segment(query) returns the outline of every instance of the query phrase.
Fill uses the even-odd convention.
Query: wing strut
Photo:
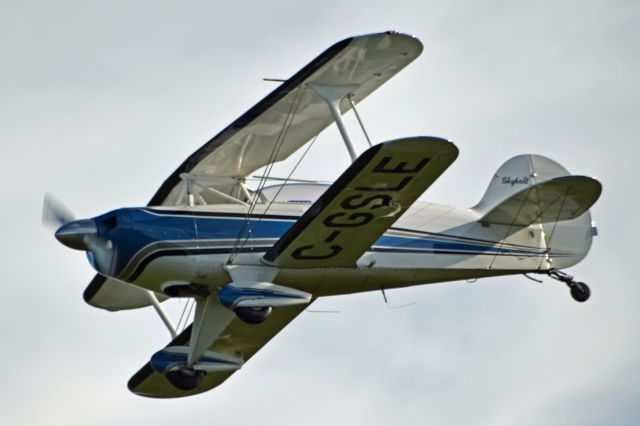
[[[163,322],[168,329],[173,339],[178,335],[176,326],[173,323],[163,308],[155,295],[152,291],[147,290],[145,294],[149,301],[153,306]]]
[[[331,85],[309,84],[309,85],[327,104],[339,130],[353,162],[358,158],[358,154],[351,140],[341,116],[340,109],[340,103],[344,97],[357,88],[357,85]]]
[[[196,307],[188,352],[187,363],[187,368],[192,368],[194,364],[198,362],[207,349],[230,323],[235,316],[233,312],[225,308],[217,302],[217,295],[211,294],[204,298],[196,298]]]
[[[351,106],[357,120],[360,126],[369,145],[371,147],[373,146],[370,138],[358,112],[357,113],[356,105],[353,99],[353,95],[349,93],[348,98]]]

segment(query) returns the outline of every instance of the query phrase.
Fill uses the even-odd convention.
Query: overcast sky
[[[33,425],[236,424],[350,424],[633,425],[640,419],[640,290],[637,284],[637,176],[640,99],[640,3],[636,1],[395,1],[391,2],[281,1],[260,2],[162,1],[6,1],[0,1],[0,142],[3,149],[1,229],[3,280],[0,423]],[[190,153],[275,88],[261,78],[288,78],[331,44],[349,36],[392,29],[414,34],[426,44],[424,54],[361,104],[359,110],[375,142],[413,135],[434,135],[452,139],[460,149],[459,158],[422,199],[466,207],[478,202],[497,167],[514,154],[533,153],[551,157],[574,173],[595,176],[603,183],[604,193],[592,211],[600,232],[586,261],[568,271],[592,286],[592,299],[583,305],[573,302],[564,286],[550,280],[538,285],[520,276],[416,287],[388,292],[392,304],[416,302],[411,308],[388,310],[379,292],[322,299],[313,308],[341,311],[337,314],[304,313],[222,386],[210,392],[181,400],[152,400],[133,395],[126,388],[127,379],[170,339],[152,310],[110,313],[87,306],[80,296],[94,274],[82,254],[63,247],[39,223],[44,192],[56,194],[79,217],[91,217],[117,207],[145,205],[163,181]],[[334,180],[350,161],[334,127],[323,132],[296,177]],[[362,150],[365,142],[352,125],[352,132]]]

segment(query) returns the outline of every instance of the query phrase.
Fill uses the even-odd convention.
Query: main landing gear
[[[202,382],[206,374],[205,372],[184,366],[181,366],[175,370],[171,370],[164,373],[166,377],[173,386],[179,389],[187,391],[194,389]]]
[[[571,295],[576,302],[584,302],[588,300],[590,296],[590,290],[586,283],[580,282],[575,281],[573,276],[571,276],[561,271],[553,269],[545,272],[548,275],[552,278],[565,283],[569,287]]]

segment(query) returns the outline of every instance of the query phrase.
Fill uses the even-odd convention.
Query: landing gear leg
[[[201,384],[207,373],[203,370],[194,368],[204,354],[216,338],[224,330],[234,317],[234,313],[214,301],[215,294],[204,297],[197,297],[195,315],[188,346],[186,352],[178,352],[180,358],[186,356],[186,362],[181,363],[166,371],[162,366],[162,355],[160,361],[160,367],[155,370],[163,372],[170,383],[178,389],[188,391],[196,388]]]
[[[588,286],[584,283],[575,281],[573,276],[571,276],[561,271],[552,269],[546,272],[551,278],[555,279],[564,283],[569,287],[571,295],[576,302],[584,302],[588,300],[590,296],[590,290]]]

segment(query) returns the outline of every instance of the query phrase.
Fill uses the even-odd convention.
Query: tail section
[[[496,234],[505,233],[498,237],[506,241],[519,235],[528,234],[539,248],[544,249],[546,256],[539,269],[562,269],[576,264],[585,257],[590,248],[594,231],[588,209],[597,201],[602,189],[601,185],[597,180],[583,176],[572,176],[563,166],[548,158],[536,155],[522,155],[511,158],[498,169],[481,201],[473,209],[478,215],[483,226],[495,228]]]

